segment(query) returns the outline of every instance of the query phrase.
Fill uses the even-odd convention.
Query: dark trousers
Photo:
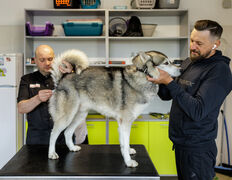
[[[216,145],[215,147],[206,152],[197,152],[189,150],[179,148],[175,148],[176,163],[178,178],[178,180],[211,180],[213,179],[215,175],[214,168],[216,161],[217,150]]]
[[[80,144],[89,144],[88,140],[88,136],[87,134],[85,140]]]

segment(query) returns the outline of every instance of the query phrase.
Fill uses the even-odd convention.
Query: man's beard
[[[205,54],[201,54],[200,51],[194,50],[190,50],[190,58],[192,62],[194,62],[205,59],[208,57],[211,52],[211,51],[206,52]],[[199,54],[197,55],[192,55],[192,52]]]

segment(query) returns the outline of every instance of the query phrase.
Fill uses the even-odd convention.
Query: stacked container
[[[71,20],[68,20],[62,24],[64,29],[65,35],[68,36],[98,36],[102,35],[103,23],[101,19],[75,19]]]
[[[179,8],[179,0],[158,0],[158,4],[159,8],[164,9],[175,9]]]
[[[80,8],[80,0],[54,0],[54,8]]]

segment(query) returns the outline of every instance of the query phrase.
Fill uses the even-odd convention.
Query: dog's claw
[[[135,160],[131,160],[127,162],[126,163],[127,167],[137,167],[138,165],[138,164]]]
[[[75,152],[81,150],[81,147],[76,145],[71,148],[68,150]]]
[[[130,154],[131,155],[136,154],[136,150],[134,148],[130,148],[129,152]]]
[[[48,155],[49,159],[58,159],[59,157],[57,153],[55,152],[51,153],[49,153],[49,157]]]

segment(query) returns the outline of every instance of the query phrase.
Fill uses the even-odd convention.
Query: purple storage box
[[[51,36],[54,28],[53,24],[47,21],[45,24],[45,26],[35,26],[30,24],[32,23],[28,22],[26,24],[26,31],[27,35],[36,36]]]

